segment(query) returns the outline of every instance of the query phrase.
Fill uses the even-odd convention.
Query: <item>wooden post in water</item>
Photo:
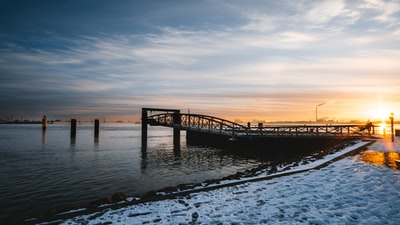
[[[142,147],[142,151],[145,151],[147,147],[147,126],[148,122],[147,117],[147,111],[146,109],[142,109],[142,115],[141,119],[142,129],[141,128],[142,134],[142,141],[141,139]]]
[[[45,114],[42,119],[42,129],[45,130],[46,130],[47,126],[47,119]]]
[[[76,119],[71,119],[71,139],[75,139],[76,137],[76,121],[77,123]]]
[[[99,119],[95,119],[94,122],[94,135],[95,141],[98,141],[99,135]]]

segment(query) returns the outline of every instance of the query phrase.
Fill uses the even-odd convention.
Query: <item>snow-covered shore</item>
[[[262,181],[245,183],[204,192],[193,193],[176,199],[151,202],[128,206],[113,210],[109,209],[91,214],[78,216],[64,221],[57,221],[63,224],[399,224],[400,220],[400,172],[384,166],[379,166],[363,162],[360,155],[347,157],[320,169],[310,170],[304,172]],[[400,141],[397,137],[395,143],[382,139],[367,147],[371,151],[385,152],[383,151],[400,152]],[[314,166],[327,160],[326,158],[314,163]],[[304,170],[300,165],[296,170]],[[331,155],[326,157],[335,157]]]

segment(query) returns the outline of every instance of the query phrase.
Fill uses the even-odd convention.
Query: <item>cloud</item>
[[[398,2],[389,1],[377,0],[364,0],[364,2],[361,7],[364,9],[368,9],[372,11],[375,15],[370,18],[373,20],[378,22],[383,23],[389,24],[389,26],[398,25],[400,24],[396,15],[400,10],[400,3]]]
[[[343,0],[332,1],[326,0],[327,1],[322,1],[314,2],[310,8],[306,10],[305,18],[310,22],[312,23],[319,24],[326,23],[339,16],[343,13],[345,8],[345,4]]]
[[[267,4],[262,2],[256,7],[242,3],[226,3],[222,1],[217,6],[228,10],[219,12],[218,17],[202,19],[197,15],[195,25],[166,23],[151,24],[151,29],[139,32],[83,34],[69,36],[47,31],[45,36],[37,35],[29,36],[23,41],[9,39],[0,45],[0,85],[2,96],[0,101],[24,111],[24,102],[29,99],[29,106],[36,110],[53,108],[54,113],[67,112],[92,113],[98,111],[117,114],[128,111],[123,109],[147,106],[209,108],[219,112],[245,113],[245,108],[257,108],[261,112],[278,111],[274,116],[296,116],[291,112],[302,106],[309,109],[319,102],[334,99],[336,105],[345,100],[341,93],[357,95],[366,91],[382,92],[395,89],[399,84],[396,77],[400,69],[396,60],[400,57],[397,46],[400,28],[395,26],[396,10],[390,10],[390,2],[354,1],[303,1],[294,3],[290,1]],[[378,21],[388,26],[376,26],[367,15],[388,17]],[[44,107],[42,101],[50,103]],[[304,112],[307,118],[311,112]],[[183,5],[177,12],[185,9]],[[220,24],[209,24],[214,21]]]
[[[279,17],[275,16],[271,16],[265,13],[260,12],[256,11],[251,11],[253,12],[245,12],[243,15],[247,21],[246,22],[240,29],[246,32],[252,31],[259,32],[267,32],[272,31],[279,27],[280,20]]]

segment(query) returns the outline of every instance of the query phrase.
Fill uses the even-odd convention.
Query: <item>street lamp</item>
[[[315,110],[316,118],[316,122],[318,122],[318,110],[317,112],[318,107],[323,105],[327,103],[325,102],[323,103],[319,103],[321,104],[316,105]]]
[[[392,138],[392,142],[394,142],[394,114],[392,111],[389,118],[391,122],[391,130]]]

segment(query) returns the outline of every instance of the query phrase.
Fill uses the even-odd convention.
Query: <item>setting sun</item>
[[[370,116],[371,114],[371,119],[376,120],[378,120],[382,122],[383,123],[387,120],[388,120],[390,115],[391,115],[392,110],[391,110],[384,104],[380,104],[379,106],[372,110],[371,111]]]

